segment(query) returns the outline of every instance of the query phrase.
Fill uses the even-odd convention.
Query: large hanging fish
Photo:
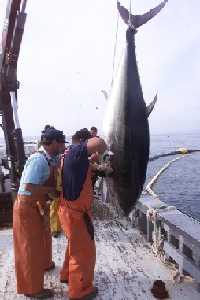
[[[146,171],[149,158],[149,146],[150,142],[149,133],[148,114],[142,91],[137,65],[135,50],[135,35],[137,28],[155,16],[165,5],[168,0],[165,0],[155,8],[143,15],[132,15],[129,19],[129,11],[118,3],[118,10],[125,23],[129,24],[126,34],[126,48],[117,73],[112,88],[108,101],[108,106],[103,126],[106,139],[110,152],[114,154],[111,157],[111,163],[114,171],[113,175],[114,189],[118,202],[123,212],[128,215],[134,206],[141,194],[146,177]]]

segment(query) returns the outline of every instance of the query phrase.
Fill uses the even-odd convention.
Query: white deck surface
[[[95,299],[110,300],[124,300],[128,299],[132,300],[137,299],[146,300],[155,299],[152,295],[150,290],[155,279],[162,279],[165,283],[170,295],[170,299],[193,300],[200,300],[200,295],[196,289],[196,284],[190,281],[179,284],[175,284],[172,279],[172,272],[156,258],[151,251],[148,245],[140,234],[136,229],[132,228],[126,231],[118,226],[114,221],[95,221],[96,234],[97,260],[95,278],[95,282],[99,289],[99,296]],[[13,259],[12,236],[12,230],[0,230],[0,300],[26,299],[24,296],[16,295],[15,286],[15,277]],[[59,283],[59,270],[62,264],[66,243],[66,237],[62,236],[57,239],[53,239],[53,255],[56,266],[55,270],[46,274],[45,279],[45,283],[46,287],[54,288],[55,292],[54,299],[67,299],[67,286]]]

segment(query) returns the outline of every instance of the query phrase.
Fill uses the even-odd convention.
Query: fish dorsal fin
[[[120,2],[117,2],[117,5],[119,13],[121,17],[124,21],[128,25],[130,20],[134,28],[137,28],[141,26],[146,23],[159,13],[164,7],[168,1],[169,0],[164,0],[158,5],[157,6],[146,13],[142,15],[132,15],[131,13],[131,18],[129,21],[129,11],[123,6],[121,6]]]

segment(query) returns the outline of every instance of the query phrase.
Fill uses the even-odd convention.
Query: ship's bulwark
[[[149,155],[149,128],[146,110],[146,106],[144,100],[138,72],[135,51],[135,30],[129,27],[126,33],[127,42],[125,52],[115,80],[113,86],[110,97],[106,116],[104,124],[104,129],[107,142],[113,154],[111,158],[112,166],[114,171],[113,176],[113,185],[119,205],[124,213],[128,215],[136,203],[142,191],[146,176],[146,172]]]

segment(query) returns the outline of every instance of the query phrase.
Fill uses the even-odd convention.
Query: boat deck
[[[151,293],[151,289],[154,280],[161,279],[165,282],[171,299],[175,299],[188,300],[188,299],[199,300],[200,296],[198,292],[196,283],[191,280],[186,280],[182,283],[174,283],[172,279],[173,275],[171,270],[162,263],[153,254],[148,243],[144,239],[137,229],[130,227],[127,231],[114,221],[95,221],[97,254],[97,260],[95,276],[95,283],[99,290],[99,296],[95,299],[110,300],[131,300],[135,299],[148,300],[155,299]],[[27,299],[24,296],[16,295],[15,286],[15,281],[13,257],[12,236],[12,229],[0,230],[0,300]],[[53,238],[53,257],[56,264],[56,269],[50,272],[45,274],[45,286],[55,289],[55,294],[54,299],[67,299],[67,286],[59,283],[59,270],[62,264],[67,241],[63,235],[57,239]]]

